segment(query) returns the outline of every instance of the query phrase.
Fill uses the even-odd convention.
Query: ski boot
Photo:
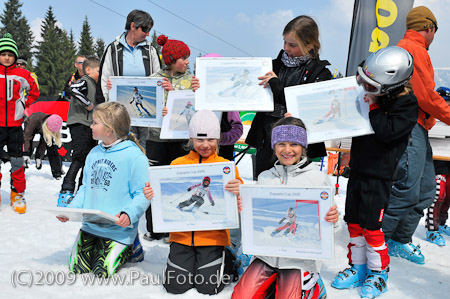
[[[388,273],[389,269],[388,268],[382,271],[370,270],[369,268],[367,278],[364,283],[361,289],[361,298],[373,298],[377,297],[383,293],[387,292],[387,285]]]
[[[351,267],[339,272],[334,279],[331,284],[331,286],[337,289],[346,289],[358,287],[363,285],[364,281],[366,280],[367,272],[367,264],[352,265],[351,263]]]
[[[325,286],[320,275],[319,274],[319,278],[317,282],[319,289],[319,295],[318,299],[325,299],[327,298],[327,294]]]
[[[14,211],[20,214],[22,214],[26,212],[26,202],[23,196],[23,193],[19,193],[13,190],[11,190],[11,205]]]
[[[426,233],[427,237],[426,240],[431,243],[435,244],[439,246],[445,246],[446,244],[444,239],[440,233],[438,232],[440,231],[427,231]]]
[[[417,264],[425,264],[425,258],[421,252],[420,249],[420,245],[415,246],[415,245],[410,242],[405,244],[404,244],[391,239],[386,242],[388,246],[388,252],[389,256],[401,257]]]
[[[139,239],[139,235],[138,233],[134,241],[132,249],[132,252],[129,258],[128,257],[128,262],[132,263],[136,263],[141,262],[144,260],[144,253]]]
[[[446,225],[440,225],[439,227],[439,231],[442,235],[443,234],[450,236],[450,227]]]
[[[57,206],[60,207],[68,207],[66,206],[70,203],[74,196],[72,191],[67,191],[61,191],[59,195],[58,200]]]

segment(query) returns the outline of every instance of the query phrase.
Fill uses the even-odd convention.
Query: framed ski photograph
[[[308,143],[316,143],[324,141],[373,134],[373,131],[368,117],[369,109],[368,103],[364,101],[364,91],[356,82],[355,76],[303,85],[294,86],[285,88],[285,94],[287,107],[287,111],[291,113],[293,117],[300,118],[306,125],[308,132]]]
[[[63,207],[48,207],[43,209],[50,212],[56,216],[61,217],[65,217],[69,219],[69,221],[84,222],[82,221],[104,224],[114,224],[119,218],[113,215],[107,213],[100,210],[90,209],[86,209]],[[134,227],[130,223],[129,227]]]
[[[162,87],[162,78],[142,77],[130,77],[112,76],[110,78],[112,85],[110,92],[110,101],[116,101],[122,103],[126,108],[131,117],[131,126],[154,127],[161,127],[162,121],[162,112],[164,97],[164,91]]]
[[[272,70],[272,58],[243,58],[235,57],[231,58],[219,57],[201,57],[196,59],[196,75],[199,79],[201,83],[200,88],[195,92],[196,104],[196,110],[207,109],[215,111],[273,111],[274,107],[272,93],[270,88],[263,88],[258,77],[262,76]]]
[[[189,124],[190,120],[195,113],[195,96],[193,91],[189,90],[185,90],[181,91],[169,91],[166,106],[168,109],[168,114],[163,117],[160,138],[163,139],[189,139]],[[220,122],[222,114],[221,112],[215,112],[216,115]]]
[[[243,252],[247,254],[308,259],[334,259],[334,243],[333,224],[325,221],[325,215],[330,209],[333,196],[331,187],[310,188],[260,185],[241,185],[242,213],[241,211]]]
[[[230,180],[235,178],[235,162],[222,162],[220,163],[212,163],[181,165],[161,166],[149,167],[150,183],[154,191],[154,196],[151,203],[153,226],[154,232],[168,232],[191,231],[230,229],[239,227],[236,195],[225,190],[225,186]]]

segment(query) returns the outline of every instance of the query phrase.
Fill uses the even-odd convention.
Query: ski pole
[[[171,204],[176,202],[181,198],[187,193],[191,191],[187,191],[185,192],[177,198],[174,200],[170,201]]]

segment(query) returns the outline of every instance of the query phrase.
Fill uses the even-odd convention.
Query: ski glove
[[[36,161],[36,167],[39,171],[42,167],[42,160],[37,158],[36,159],[35,163]]]
[[[30,156],[23,156],[24,163],[24,167],[27,168],[28,168],[28,165],[31,164],[31,160]]]
[[[213,201],[211,201],[211,206],[215,206],[215,202]]]
[[[188,192],[191,191],[191,187],[190,186],[187,190]]]

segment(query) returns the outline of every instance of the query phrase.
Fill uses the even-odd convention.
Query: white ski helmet
[[[402,91],[405,84],[411,79],[413,72],[413,58],[407,51],[402,48],[394,46],[384,48],[380,49],[373,53],[364,61],[358,67],[356,77],[358,84],[363,86],[364,90],[368,93],[378,95],[384,94],[395,95]]]

